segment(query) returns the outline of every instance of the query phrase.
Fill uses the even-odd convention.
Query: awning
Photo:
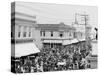
[[[71,42],[71,44],[74,43],[80,42],[76,39],[72,39]]]
[[[32,54],[34,54],[40,52],[40,51],[36,46],[34,43],[23,43],[19,44],[15,44],[15,52],[13,48],[12,52],[12,56],[17,57],[26,56]],[[14,46],[13,44],[12,46]]]
[[[77,39],[73,39],[71,40],[65,40],[63,41],[63,45],[67,45],[79,42]]]
[[[67,45],[71,44],[71,40],[64,40],[63,43],[63,45]]]
[[[44,40],[43,43],[62,43],[62,40]]]
[[[79,39],[79,41],[85,41],[85,37],[84,39]]]

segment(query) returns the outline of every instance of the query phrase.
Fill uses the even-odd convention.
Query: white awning
[[[45,40],[42,42],[47,43],[62,43],[62,40]]]
[[[40,51],[36,46],[34,43],[23,43],[19,44],[15,44],[15,51],[13,51],[14,49],[12,51],[12,56],[19,57],[28,55],[33,54],[40,52]],[[13,46],[14,46],[14,45],[13,44]]]
[[[75,43],[79,42],[77,39],[73,39],[72,38],[71,43]]]
[[[79,41],[85,41],[85,37],[84,39],[79,39]]]
[[[65,40],[63,41],[63,45],[67,45],[79,42],[77,39],[73,39],[71,40]]]
[[[64,40],[63,43],[63,45],[67,45],[71,44],[71,40]]]

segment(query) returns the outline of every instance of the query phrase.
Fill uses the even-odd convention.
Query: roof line
[[[20,15],[29,17],[34,18],[36,18],[35,14],[34,16],[27,14],[19,12],[12,12],[11,15],[12,16],[17,14]]]

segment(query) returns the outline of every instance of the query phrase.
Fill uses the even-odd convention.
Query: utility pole
[[[84,25],[85,27],[84,26],[85,30],[85,37],[86,45],[85,43],[86,51],[87,52],[91,51],[90,50],[91,45],[91,41],[89,31],[90,33],[88,25],[89,15],[85,14],[76,13],[75,16],[75,24],[80,25]],[[79,16],[81,17],[81,21],[82,21],[85,22],[80,24],[77,19],[78,15]],[[83,17],[83,21],[82,19]]]
[[[86,26],[85,27],[85,38],[87,41],[88,36],[89,37],[87,29],[88,21],[88,16],[90,15],[85,14],[75,13],[75,24],[82,25]],[[80,17],[84,19],[82,20],[80,21],[84,21],[84,24],[79,24],[77,18],[78,16],[82,16]]]
[[[87,28],[88,22],[88,15],[84,14],[80,16],[83,16],[84,20],[85,24],[84,22],[85,28],[85,39],[87,42],[88,36],[89,38],[89,33]]]
[[[77,17],[77,13],[75,13],[75,24],[78,24]]]

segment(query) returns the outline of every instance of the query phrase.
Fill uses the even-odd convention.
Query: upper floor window
[[[19,26],[18,29],[18,37],[21,37],[21,26]]]
[[[51,31],[51,37],[53,37],[53,31]]]
[[[62,37],[64,36],[63,32],[60,32],[59,36]]]
[[[76,37],[77,39],[77,33],[75,31],[73,35],[75,39]]]
[[[15,26],[12,25],[11,28],[11,38],[14,37],[15,33]]]
[[[81,36],[82,38],[82,34],[81,32]]]
[[[71,36],[71,32],[70,31],[69,36]]]
[[[43,31],[43,36],[45,36],[45,31]]]
[[[45,36],[45,31],[40,31],[40,35],[43,36]]]
[[[21,36],[21,32],[18,32],[18,37],[20,37]]]
[[[23,37],[26,37],[26,27],[24,27],[23,32]]]
[[[31,28],[29,28],[29,37],[31,37]]]
[[[42,36],[42,31],[40,31],[40,36]]]

